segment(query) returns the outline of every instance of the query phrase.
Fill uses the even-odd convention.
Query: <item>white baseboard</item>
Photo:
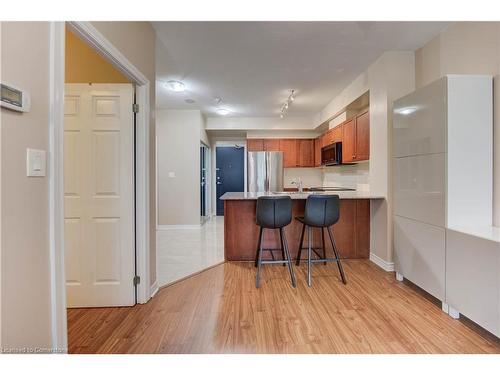
[[[150,298],[153,298],[159,290],[159,287],[157,281],[155,281],[150,287]]]
[[[370,258],[369,256],[370,261],[371,261],[384,270],[388,272],[393,272],[394,270],[394,263],[392,262],[388,262],[384,260],[376,255],[372,253],[370,253]]]
[[[188,229],[199,229],[201,226],[201,224],[195,224],[193,225],[157,225],[156,229],[157,231],[168,230]]]

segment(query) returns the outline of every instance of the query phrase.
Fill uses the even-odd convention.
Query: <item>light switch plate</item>
[[[31,149],[27,148],[27,177],[42,177],[46,176],[46,152],[43,150]]]
[[[168,173],[168,177],[171,178],[175,178],[176,176],[175,172],[171,171],[169,172]]]

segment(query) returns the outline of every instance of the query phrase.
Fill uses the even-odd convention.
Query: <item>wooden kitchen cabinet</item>
[[[278,139],[265,139],[264,142],[264,151],[280,151],[280,140]]]
[[[247,151],[264,151],[264,140],[262,139],[247,139]]]
[[[343,140],[343,128],[342,124],[341,124],[332,129],[328,130],[323,136],[322,147],[324,147],[333,143],[338,142],[342,142]]]
[[[280,149],[284,153],[283,160],[285,168],[296,167],[298,166],[299,159],[298,156],[298,139],[280,139],[279,143]]]
[[[356,154],[355,161],[369,160],[370,150],[370,131],[369,112],[367,111],[356,116]]]
[[[343,123],[342,163],[350,163],[369,160],[369,145],[370,141],[369,124],[369,112],[366,111]]]
[[[322,147],[323,147],[327,146],[331,144],[333,140],[333,135],[332,130],[334,129],[331,129],[329,130],[323,134],[322,139]]]
[[[297,166],[302,167],[314,167],[314,139],[298,139],[298,162]]]
[[[321,158],[322,138],[322,136],[318,137],[314,140],[314,166],[318,167],[322,165]]]
[[[355,159],[355,138],[356,134],[355,123],[355,118],[343,123],[343,130],[342,153],[342,163],[352,163]]]
[[[297,167],[315,167],[315,139],[247,139],[247,151],[282,151],[284,154],[284,168]]]
[[[341,124],[332,129],[331,142],[332,143],[338,142],[342,142],[343,140],[343,125]]]

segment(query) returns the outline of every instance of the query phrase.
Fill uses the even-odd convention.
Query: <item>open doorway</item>
[[[134,281],[136,275],[135,234],[135,157],[134,84],[119,71],[70,30],[66,28],[65,55],[64,139],[64,221],[66,292],[68,308],[86,307],[131,306],[136,303],[136,287]]]

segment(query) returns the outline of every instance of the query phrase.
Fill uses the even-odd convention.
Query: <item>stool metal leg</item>
[[[322,245],[323,253],[323,258],[326,259],[326,251],[325,240],[324,227],[322,227],[321,230]],[[327,263],[325,260],[324,265],[327,265]]]
[[[259,250],[261,246],[262,237],[263,229],[264,228],[260,227],[259,237],[258,240],[258,244],[256,252],[255,261],[255,266],[256,268],[258,264]]]
[[[300,240],[298,252],[297,256],[296,265],[298,266],[300,265],[301,255],[303,244],[304,237],[305,231],[305,224],[303,224]]]
[[[311,235],[312,231],[312,227],[308,226],[308,286],[311,287],[312,283],[312,277],[311,273],[312,269],[311,270],[312,261],[311,263],[312,257],[312,237]]]
[[[260,282],[260,274],[262,263],[262,252],[263,254],[262,246],[263,232],[263,228],[261,228],[260,238],[259,242],[258,259],[258,263],[256,279],[256,288],[259,288]]]
[[[337,260],[337,263],[341,277],[343,283],[346,284],[346,280],[345,275],[343,269],[338,251],[331,228],[332,227],[328,227],[328,231],[334,253]]]
[[[280,236],[281,247],[282,253],[282,260],[285,261],[287,260],[286,256],[285,247],[284,240],[283,242],[282,228],[279,228]],[[283,267],[287,266],[286,265],[286,263],[283,263]]]
[[[293,270],[292,261],[285,233],[284,228],[280,228],[280,234],[282,241],[283,246],[284,244],[284,251],[286,258],[289,271],[291,279],[292,285],[295,289],[296,285],[296,282],[295,275]]]

